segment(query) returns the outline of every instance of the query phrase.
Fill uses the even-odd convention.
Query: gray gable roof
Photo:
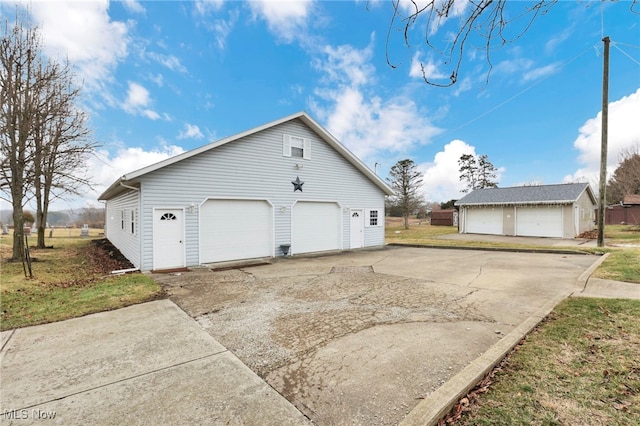
[[[498,188],[477,189],[463,197],[454,204],[458,206],[483,205],[540,204],[569,204],[575,202],[581,195],[585,191],[587,191],[593,203],[596,203],[595,197],[588,183],[573,183],[569,184],[563,184]]]

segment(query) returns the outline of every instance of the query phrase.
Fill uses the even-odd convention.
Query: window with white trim
[[[130,233],[133,235],[137,234],[136,233],[137,221],[137,209],[134,209],[129,211],[130,215],[129,228]]]
[[[284,134],[283,137],[283,156],[297,158],[310,159],[311,144],[310,140],[305,138]]]
[[[136,209],[123,209],[121,212],[121,229],[126,232],[135,235],[136,233],[137,220]]]
[[[380,211],[376,209],[370,209],[372,210],[367,210],[366,221],[366,223],[365,221],[367,227],[375,227],[380,226],[382,225],[380,215]]]

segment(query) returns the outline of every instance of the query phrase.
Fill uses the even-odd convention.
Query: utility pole
[[[599,199],[597,220],[598,220],[597,226],[598,230],[597,247],[604,247],[604,232],[605,220],[604,216],[605,212],[606,196],[607,155],[608,121],[608,91],[609,69],[609,49],[610,39],[606,35],[602,40],[604,44],[603,86],[602,91],[602,112],[601,135],[601,153],[600,170],[599,193]]]

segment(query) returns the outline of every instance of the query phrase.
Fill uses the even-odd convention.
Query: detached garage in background
[[[308,115],[301,112],[204,146],[127,174],[112,184],[99,198],[106,201],[106,237],[138,268],[144,271],[173,269],[218,262],[378,246],[384,245],[384,198],[393,193],[389,186]]]
[[[596,199],[588,183],[563,184],[481,189],[475,190],[455,203],[460,211],[459,228],[462,233],[542,237],[573,238],[587,231],[594,229]]]

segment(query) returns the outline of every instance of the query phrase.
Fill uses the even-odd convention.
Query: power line
[[[511,97],[502,102],[463,124],[457,127],[439,135],[435,139],[448,135],[461,129],[486,116],[514,100],[531,89],[550,78],[553,74],[548,74],[547,76],[533,83]],[[575,56],[558,67],[558,70],[562,69],[582,56],[592,48],[592,46],[590,46]]]
[[[632,61],[639,65],[640,65],[640,61],[637,60],[617,46],[617,44],[613,44],[613,48],[614,47],[619,50],[622,54],[626,56]]]

